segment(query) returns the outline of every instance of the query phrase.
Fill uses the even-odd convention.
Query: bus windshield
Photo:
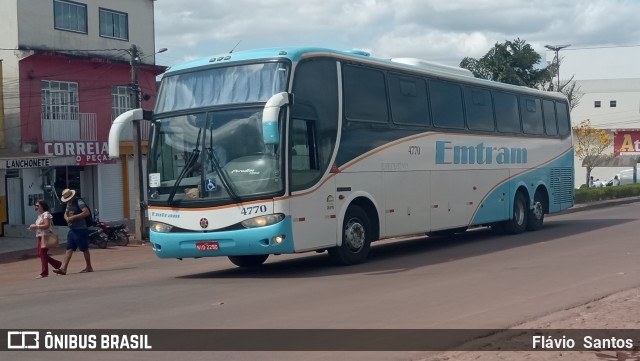
[[[274,94],[286,91],[289,68],[289,63],[272,62],[213,68],[168,76],[162,79],[162,84],[154,113],[156,114],[210,106],[259,102],[265,102]]]
[[[282,191],[281,170],[282,165],[279,145],[264,144],[261,133],[262,106],[230,110],[206,111],[160,119],[155,122],[149,160],[149,174],[150,204],[172,204],[177,201],[181,205],[201,205],[203,201],[209,204],[225,204],[277,194]]]
[[[290,66],[288,62],[263,62],[252,64],[218,67],[188,72],[181,72],[163,78],[155,110],[156,118],[149,152],[149,204],[170,205],[174,204],[200,206],[230,203],[278,194],[283,190],[280,148],[278,144],[265,144],[262,135],[262,114],[264,103],[273,95],[286,90]]]

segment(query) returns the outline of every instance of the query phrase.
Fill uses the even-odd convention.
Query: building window
[[[42,107],[42,118],[46,120],[67,120],[71,121],[79,119],[78,92],[78,84],[74,82],[66,82],[50,80],[43,80],[41,83]]]
[[[99,12],[100,30],[100,36],[125,40],[129,40],[128,31],[128,14],[100,8]]]
[[[87,34],[87,5],[68,1],[54,0],[54,26],[56,29],[65,30],[83,33]]]
[[[615,100],[611,100],[610,103],[610,107],[612,107],[612,108],[617,106],[617,101]]]
[[[596,108],[600,108],[601,106],[601,101],[595,101],[594,103],[594,107]]]
[[[123,86],[113,86],[112,89],[112,122],[118,116],[124,112],[132,109],[131,101],[131,97],[129,87]]]

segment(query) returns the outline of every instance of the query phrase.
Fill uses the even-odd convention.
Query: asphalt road
[[[149,246],[121,247],[92,251],[96,273],[73,274],[83,268],[82,255],[77,253],[71,261],[70,274],[35,280],[39,268],[38,259],[0,264],[0,329],[36,328],[41,329],[132,329],[199,328],[270,329],[293,328],[316,329],[358,329],[507,328],[547,314],[591,301],[616,292],[640,286],[640,268],[637,231],[640,227],[640,202],[549,217],[543,230],[514,236],[497,236],[483,228],[449,238],[427,238],[398,242],[389,241],[376,243],[366,264],[349,267],[333,267],[325,254],[273,256],[258,270],[239,270],[226,259],[160,260],[154,256]],[[350,353],[252,352],[189,353],[128,352],[93,352],[90,359],[120,360],[136,359],[227,360],[327,360],[331,359],[378,360],[406,360],[428,358],[424,352]],[[89,355],[83,352],[27,353],[11,352],[0,356],[4,360],[85,360]]]

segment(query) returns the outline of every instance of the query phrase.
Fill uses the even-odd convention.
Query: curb
[[[640,201],[640,197],[627,197],[625,198],[613,199],[609,200],[597,201],[586,203],[582,203],[574,205],[573,207],[566,210],[556,214],[563,214],[579,212],[579,211],[595,209],[613,206],[627,204],[636,202]]]

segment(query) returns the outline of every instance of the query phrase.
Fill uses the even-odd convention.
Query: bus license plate
[[[206,241],[204,242],[196,242],[196,249],[199,251],[208,251],[217,250],[219,249],[219,245],[217,241]]]

